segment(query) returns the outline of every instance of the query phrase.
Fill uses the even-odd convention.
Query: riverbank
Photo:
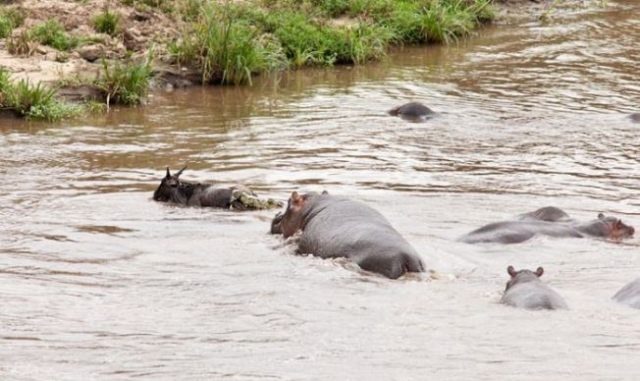
[[[329,66],[337,64],[360,64],[381,59],[389,46],[403,44],[449,43],[468,35],[483,23],[516,17],[538,17],[557,2],[544,0],[540,2],[509,0],[494,3],[490,0],[441,1],[378,0],[365,2],[356,0],[316,1],[267,0],[210,2],[199,0],[166,1],[162,0],[86,0],[80,1],[22,0],[3,6],[0,15],[0,106],[20,116],[53,120],[76,115],[77,106],[65,111],[67,102],[92,102],[91,109],[98,110],[116,103],[134,106],[143,100],[151,86],[169,88],[203,84],[250,84],[254,76],[269,72],[312,66]],[[38,84],[57,90],[49,96],[35,97],[33,93],[41,90]],[[52,107],[56,112],[45,112]]]

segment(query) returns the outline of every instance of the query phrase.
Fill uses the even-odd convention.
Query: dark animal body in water
[[[391,225],[380,213],[363,203],[344,198],[334,197],[325,192],[321,194],[313,193],[301,195],[294,191],[289,200],[286,211],[277,215],[272,222],[271,229],[272,234],[282,234],[286,238],[301,230],[297,251],[300,254],[311,254],[323,258],[346,258],[357,264],[364,270],[381,274],[394,280],[407,272],[424,272],[425,267],[418,253]]]
[[[549,222],[570,222],[575,221],[563,210],[559,208],[552,206],[546,206],[548,207],[543,207],[531,212],[525,213],[518,215],[518,219],[521,220],[544,221]]]
[[[246,186],[239,184],[228,186],[224,186],[215,184],[199,183],[194,183],[180,180],[179,177],[186,168],[186,166],[172,176],[167,166],[166,175],[162,180],[159,186],[155,191],[152,198],[157,201],[189,206],[209,207],[244,210],[249,209],[264,209],[275,206],[281,206],[282,204],[271,200],[261,201],[256,198],[256,194]]]
[[[629,115],[629,117],[630,119],[635,122],[640,123],[640,113],[633,113]]]
[[[640,309],[640,278],[639,278],[627,284],[622,288],[613,296],[613,300],[637,309]]]
[[[396,107],[388,111],[389,115],[402,117],[400,118],[411,121],[423,121],[430,117],[434,116],[435,112],[430,109],[422,104],[418,102],[412,102]]]
[[[524,269],[516,272],[512,265],[506,269],[511,278],[506,285],[505,291],[501,299],[501,303],[515,307],[533,310],[546,309],[552,310],[559,309],[568,309],[567,305],[563,298],[548,286],[542,283],[539,279],[545,271],[541,266],[534,272]]]
[[[501,243],[505,244],[520,243],[530,239],[537,235],[562,238],[566,237],[581,238],[587,236],[617,240],[633,236],[634,228],[623,223],[620,219],[613,217],[608,217],[600,213],[597,219],[584,223],[579,223],[571,218],[561,209],[553,207],[545,207],[532,212],[519,215],[517,220],[491,223],[462,236],[459,241],[470,243]]]

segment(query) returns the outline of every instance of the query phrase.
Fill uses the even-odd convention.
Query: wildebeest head
[[[186,203],[186,198],[184,194],[181,190],[181,184],[179,177],[186,168],[186,166],[173,175],[172,175],[168,166],[166,170],[166,176],[162,180],[159,186],[154,193],[153,198],[155,201],[181,203]]]

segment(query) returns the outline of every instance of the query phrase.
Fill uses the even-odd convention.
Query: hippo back
[[[553,237],[571,237],[580,238],[584,236],[571,226],[543,221],[503,221],[486,225],[467,234],[458,239],[459,241],[469,243],[499,243],[508,244],[524,242],[538,234]]]
[[[517,216],[517,219],[527,221],[563,222],[568,223],[575,222],[565,211],[559,208],[551,206],[547,206],[538,209],[532,212],[524,213]]]
[[[515,285],[507,290],[504,294],[500,302],[514,307],[532,310],[547,309],[551,310],[560,309],[568,309],[566,303],[560,295],[540,281],[530,281],[532,282],[520,283]]]
[[[303,232],[299,242],[299,253],[310,253],[323,258],[332,258],[343,257],[348,258],[359,265],[362,269],[383,274],[388,277],[394,279],[406,272],[424,272],[424,266],[417,252],[391,225],[379,212],[364,204],[353,200],[338,198],[328,195],[317,195],[305,207],[302,225]]]
[[[640,278],[639,278],[631,282],[626,285],[621,289],[613,296],[613,300],[627,305],[633,308],[640,309]]]

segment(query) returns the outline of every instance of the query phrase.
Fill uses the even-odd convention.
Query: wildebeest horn
[[[172,177],[171,176],[170,171],[168,166],[166,169],[166,178]]]
[[[181,174],[187,167],[187,165],[184,166],[184,167],[177,172],[174,176],[174,177],[178,178]]]

